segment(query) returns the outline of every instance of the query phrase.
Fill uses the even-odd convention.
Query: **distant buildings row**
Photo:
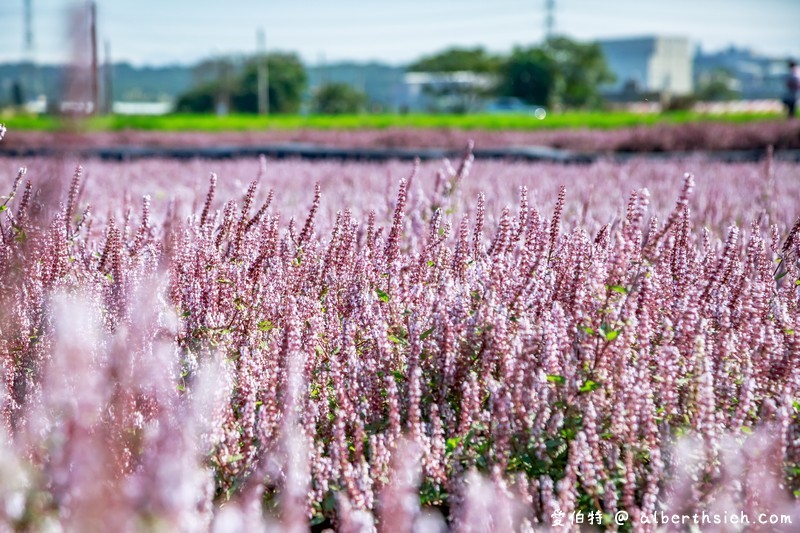
[[[688,38],[652,36],[648,37],[602,40],[598,42],[612,71],[616,76],[616,82],[601,89],[610,101],[641,101],[648,95],[667,97],[689,95],[711,77],[723,73],[729,88],[744,100],[780,98],[786,69],[786,58],[770,58],[761,56],[749,50],[732,47],[720,52],[708,53],[693,49]],[[439,104],[437,94],[459,95],[458,87],[472,88],[490,85],[492,81],[488,76],[468,72],[450,73],[422,73],[408,72],[403,68],[377,63],[337,63],[308,67],[309,93],[326,83],[336,82],[349,84],[365,93],[375,108],[392,111],[426,111]],[[125,64],[113,66],[113,111],[125,113],[159,113],[168,111],[170,103],[192,84],[191,67],[136,68]],[[14,85],[20,79],[34,79],[33,87],[25,87],[24,101],[28,102],[32,111],[39,111],[58,98],[59,78],[58,67],[34,67],[24,64],[0,65],[0,107],[22,97]],[[465,110],[474,109],[475,102],[448,103],[450,109],[455,104],[467,106]],[[142,104],[159,102],[159,105],[126,105],[125,101]],[[30,76],[34,68],[37,75]]]
[[[730,90],[743,100],[779,99],[782,95],[784,78],[787,71],[786,58],[764,57],[750,50],[731,47],[721,52],[709,53],[693,48],[688,38],[651,36],[638,38],[612,39],[598,41],[617,81],[602,88],[603,94],[611,101],[641,101],[647,94],[662,98],[691,95],[711,77],[722,73]],[[389,109],[424,110],[432,105],[431,95],[444,86],[481,86],[491,82],[486,76],[467,72],[447,73],[423,73],[407,72],[403,69],[379,64],[362,65],[345,63],[326,66],[319,66],[309,69],[311,90],[327,82],[337,82],[350,84],[366,93],[372,102]]]
[[[693,49],[688,39],[680,37],[644,37],[640,38],[605,40],[598,41],[611,68],[618,80],[604,91],[609,96],[623,99],[627,96],[645,93],[665,93],[671,95],[687,95],[693,92],[711,77],[722,73],[728,81],[731,90],[737,93],[742,100],[780,98],[783,90],[783,81],[787,71],[787,58],[770,58],[759,55],[751,50],[732,47],[720,52],[708,53]]]

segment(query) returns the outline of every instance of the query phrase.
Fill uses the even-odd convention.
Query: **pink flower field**
[[[152,159],[128,163],[0,158],[0,531],[305,531],[486,531],[595,530],[650,531],[697,527],[704,531],[797,531],[800,523],[800,218],[800,165],[787,163],[723,164],[696,159],[579,166],[473,161],[469,150],[461,161],[415,165],[253,160],[180,162]]]

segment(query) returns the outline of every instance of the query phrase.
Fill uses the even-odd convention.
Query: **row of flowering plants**
[[[482,182],[484,193],[466,187],[473,161],[469,149],[458,166],[444,165],[429,182],[415,165],[378,207],[346,205],[329,217],[320,211],[324,189],[309,185],[304,217],[282,217],[280,187],[261,191],[266,166],[237,199],[221,198],[216,174],[186,217],[174,202],[157,214],[148,195],[137,206],[111,193],[91,196],[81,167],[61,193],[54,175],[37,182],[21,169],[0,204],[0,530],[77,529],[240,531],[334,527],[342,531],[531,530],[560,524],[562,516],[597,513],[601,528],[657,529],[648,518],[658,512],[781,513],[800,523],[794,495],[800,487],[798,400],[800,344],[800,222],[782,219],[769,209],[722,232],[702,226],[714,213],[692,212],[695,177],[685,174],[672,207],[655,216],[647,189],[634,190],[606,222],[582,224],[565,188],[536,208],[525,185],[516,190],[517,202],[488,214],[493,195],[510,184]],[[775,181],[771,162],[763,179]],[[623,511],[630,522],[614,521]]]

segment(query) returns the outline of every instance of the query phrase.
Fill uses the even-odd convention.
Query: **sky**
[[[113,61],[127,61],[139,65],[187,64],[214,55],[246,53],[256,51],[258,28],[264,28],[267,50],[296,51],[308,65],[348,60],[362,61],[375,60],[400,65],[450,46],[482,46],[494,52],[509,52],[515,45],[528,46],[541,41],[545,33],[545,0],[294,0],[229,0],[225,2],[206,0],[97,0],[99,50],[108,42]],[[685,36],[708,52],[734,45],[777,57],[800,57],[800,0],[555,0],[554,32],[582,40],[650,35]],[[70,60],[70,7],[86,3],[67,0],[32,0],[34,43],[32,57],[41,64]],[[0,0],[0,63],[25,58],[23,0]]]

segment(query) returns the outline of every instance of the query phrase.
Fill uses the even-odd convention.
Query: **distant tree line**
[[[496,83],[491,92],[495,96],[515,97],[529,104],[574,107],[595,107],[603,103],[599,90],[602,85],[614,81],[614,77],[598,44],[577,42],[566,37],[553,37],[540,45],[528,47],[517,47],[507,56],[490,54],[483,48],[451,48],[440,53],[425,57],[410,65],[408,70],[424,72],[444,72],[467,71],[494,75]]]
[[[476,98],[497,97],[514,97],[530,104],[572,107],[596,107],[602,102],[598,88],[614,79],[598,44],[577,42],[565,37],[555,37],[538,46],[516,48],[508,55],[491,54],[482,48],[453,48],[422,58],[408,66],[407,71],[426,72],[450,72],[465,71],[490,75],[496,82],[489,88],[476,89]],[[297,55],[289,53],[272,53],[261,59],[253,58],[237,60],[230,58],[217,58],[204,61],[195,68],[195,84],[177,100],[176,110],[180,112],[258,113],[258,61],[266,61],[268,73],[268,98],[270,112],[291,114],[300,111],[308,80],[302,63]],[[366,95],[345,84],[331,83],[318,88],[311,96],[310,110],[318,114],[360,113],[368,106]]]
[[[529,104],[583,108],[601,105],[600,86],[614,80],[598,44],[578,42],[565,37],[554,37],[537,46],[516,48],[508,55],[491,54],[483,48],[452,48],[422,58],[406,67],[409,72],[455,72],[464,71],[489,75],[495,82],[489,87],[474,88],[476,95],[459,95],[478,99],[490,97],[513,97]],[[308,79],[302,63],[297,55],[290,53],[272,53],[261,59],[255,58],[242,59],[216,58],[202,62],[195,69],[195,84],[177,100],[177,112],[217,112],[258,113],[258,61],[266,61],[268,73],[268,99],[270,113],[290,114],[299,112],[306,92]],[[309,110],[314,113],[335,114],[364,112],[369,103],[364,93],[342,83],[326,83],[310,94]]]
[[[303,64],[295,53],[273,53],[267,55],[264,59],[252,58],[241,60],[225,57],[206,60],[197,65],[194,70],[195,83],[192,88],[179,97],[176,104],[176,111],[198,113],[219,112],[258,113],[258,77],[259,61],[265,60],[268,74],[267,98],[270,111],[283,114],[290,114],[299,112],[307,82],[307,76]]]

